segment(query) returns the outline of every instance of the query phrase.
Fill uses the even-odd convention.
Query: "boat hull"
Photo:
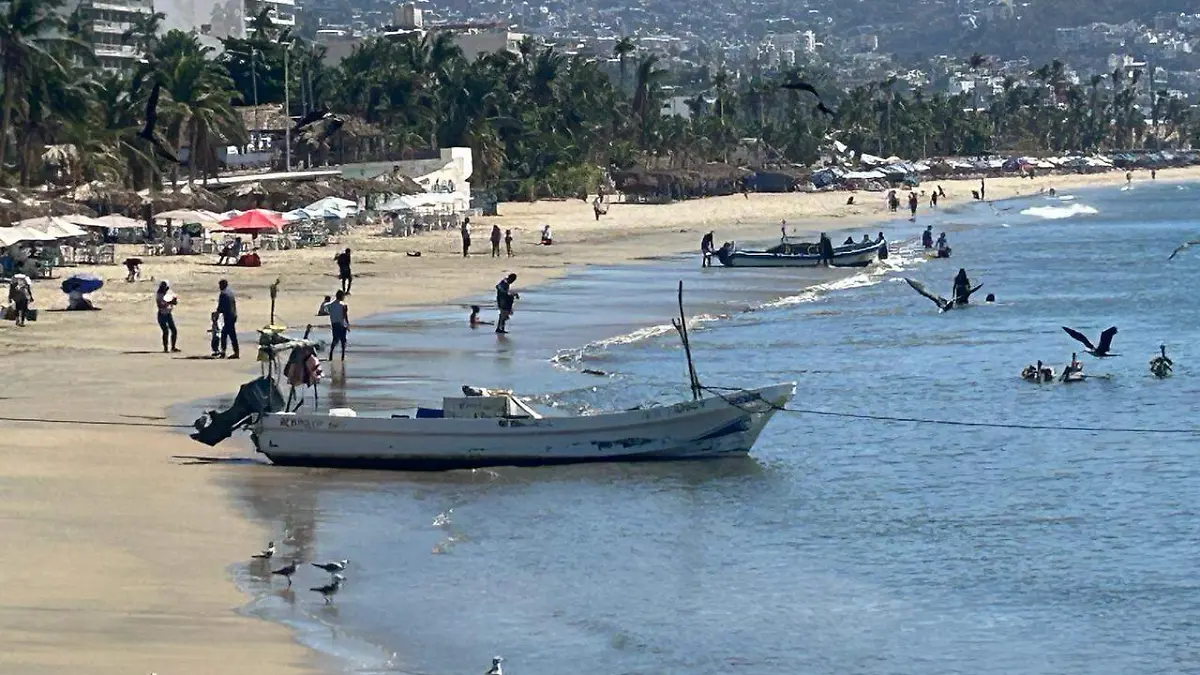
[[[818,253],[798,252],[788,253],[765,251],[735,251],[718,251],[718,259],[725,267],[818,267],[822,261]],[[840,247],[836,249],[830,263],[831,267],[865,267],[879,259],[881,250],[887,244],[873,244],[865,247]],[[815,250],[815,246],[807,247],[801,245],[792,250]]]
[[[698,460],[746,455],[773,414],[793,396],[794,384],[783,384],[656,408],[593,416],[534,419],[450,419],[339,417],[320,414],[265,414],[254,428],[257,449],[277,465],[317,467],[429,471],[506,466],[542,466],[582,463]]]

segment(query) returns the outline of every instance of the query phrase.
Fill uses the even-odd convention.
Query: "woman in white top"
[[[164,280],[160,284],[156,293],[157,321],[162,333],[162,344],[164,353],[181,351],[176,347],[178,331],[173,316],[173,309],[178,303],[178,298],[171,290],[168,282]]]

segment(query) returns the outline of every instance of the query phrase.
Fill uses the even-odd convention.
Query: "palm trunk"
[[[0,102],[0,184],[3,184],[3,168],[7,147],[12,115],[16,82],[9,66],[5,63],[4,67],[3,82],[4,90],[2,102]]]
[[[198,140],[199,136],[197,128],[195,124],[191,125],[190,134],[189,169],[188,184],[190,185],[194,183],[197,165],[200,160],[200,155],[198,146],[199,144]]]

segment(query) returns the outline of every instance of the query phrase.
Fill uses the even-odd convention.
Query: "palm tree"
[[[229,106],[234,83],[225,70],[208,58],[211,48],[200,45],[194,36],[172,31],[172,35],[181,48],[174,53],[165,55],[160,64],[164,92],[169,98],[167,105],[159,105],[168,123],[168,138],[172,139],[177,150],[189,147],[189,184],[195,180],[197,167],[203,170],[215,168],[217,142],[223,139],[226,144],[242,144],[245,134],[241,119]]]
[[[60,11],[64,0],[10,0],[0,14],[0,70],[2,70],[3,96],[0,100],[0,175],[3,171],[16,101],[28,96],[28,87],[40,74],[50,70],[63,71],[64,65],[51,53],[51,46],[60,43],[73,47],[82,43],[66,34],[67,23]]]
[[[627,58],[636,51],[637,45],[631,36],[623,36],[614,45],[612,53],[619,61],[620,83],[622,91],[626,88],[627,66]]]

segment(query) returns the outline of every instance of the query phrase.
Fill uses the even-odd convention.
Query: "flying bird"
[[[253,555],[252,558],[257,559],[267,560],[273,557],[276,549],[273,541],[271,541],[265,549],[261,553]]]
[[[1085,352],[1090,354],[1095,357],[1100,358],[1108,357],[1118,355],[1110,352],[1111,344],[1113,337],[1117,334],[1118,330],[1116,326],[1110,327],[1102,332],[1100,337],[1099,344],[1095,345],[1082,333],[1069,327],[1063,326],[1063,330],[1073,338],[1085,346]]]
[[[503,675],[501,664],[504,659],[500,656],[495,656],[492,660],[491,668],[484,675]]]
[[[921,282],[905,277],[905,281],[915,290],[921,295],[934,302],[939,308],[941,312],[945,312],[960,306],[957,298],[953,300],[948,300],[930,292],[926,288]],[[982,287],[982,283],[969,289],[966,294],[967,298]]]
[[[339,574],[335,574],[331,582],[322,586],[309,588],[311,591],[320,593],[324,597],[326,604],[330,604],[334,595],[339,591],[341,586],[345,579],[345,577]]]
[[[298,120],[291,133],[297,133],[312,124],[327,118],[331,116],[327,108],[319,108],[308,113]]]
[[[290,587],[292,583],[292,577],[298,569],[299,561],[294,561],[287,565],[272,571],[272,575],[277,575],[284,576],[287,580],[288,586]]]
[[[138,132],[138,136],[150,142],[156,154],[167,161],[178,164],[179,160],[176,156],[166,145],[159,135],[154,132],[157,121],[157,110],[161,89],[161,82],[155,82],[147,102],[145,113],[145,122],[143,128]]]
[[[1173,259],[1180,253],[1189,248],[1193,245],[1200,244],[1200,240],[1192,240],[1184,243],[1177,247],[1171,254],[1168,259],[1169,260]]]
[[[343,127],[344,123],[344,120],[335,116],[330,116],[324,130],[319,138],[319,142],[323,142],[329,138]]]
[[[821,96],[815,87],[807,82],[798,80],[783,83],[780,88],[810,92],[816,98],[818,102],[815,108],[816,112],[822,113],[830,117],[837,116],[836,112],[825,105]]]
[[[314,566],[336,576],[340,572],[344,571],[350,560],[343,560],[324,563],[310,563]]]

